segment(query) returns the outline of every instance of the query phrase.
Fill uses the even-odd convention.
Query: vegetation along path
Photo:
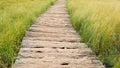
[[[15,61],[14,68],[104,68],[104,66],[102,64],[92,52],[90,48],[89,48],[83,43],[81,42],[80,44],[81,39],[74,29],[70,23],[69,16],[66,10],[65,0],[57,0],[57,2],[52,6],[43,14],[37,19],[36,23],[32,25],[26,33],[26,35],[23,40],[22,42],[22,46],[24,46],[20,49],[17,60]]]

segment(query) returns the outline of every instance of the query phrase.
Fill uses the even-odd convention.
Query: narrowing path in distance
[[[103,65],[93,53],[90,48],[88,48],[85,44],[81,42],[81,38],[80,37],[73,28],[70,22],[68,13],[66,9],[66,4],[65,6],[66,1],[64,0],[57,0],[57,2],[47,10],[44,14],[40,15],[40,17],[36,20],[35,24],[32,25],[26,33],[26,35],[23,39],[22,43],[22,47],[19,52],[16,60],[14,66],[14,68],[104,68],[104,66]]]

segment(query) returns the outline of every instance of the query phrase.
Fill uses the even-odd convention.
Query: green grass
[[[105,65],[109,68],[120,68],[120,1],[118,0],[67,0],[67,6],[69,13],[70,14],[72,23],[75,28],[79,33],[82,37],[84,41],[85,42],[90,46],[95,53]]]
[[[18,51],[21,43],[21,41],[25,33],[25,32],[30,26],[34,21],[38,15],[42,13],[51,5],[56,1],[54,0],[0,0],[0,68],[8,68],[8,67],[12,68],[12,64],[13,64]]]

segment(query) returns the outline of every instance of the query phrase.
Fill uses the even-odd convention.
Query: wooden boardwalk
[[[100,61],[98,59],[92,52],[90,48],[88,48],[85,44],[81,42],[81,38],[80,37],[73,28],[70,22],[68,13],[67,13],[66,9],[65,0],[57,0],[57,2],[52,6],[43,14],[36,20],[35,24],[32,25],[26,33],[26,35],[23,40],[22,42],[22,46],[23,46],[20,50],[17,58],[13,67],[16,68],[104,68],[104,67]]]

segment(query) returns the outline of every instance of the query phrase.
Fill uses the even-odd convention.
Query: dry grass
[[[0,0],[0,68],[5,68],[12,67],[12,65],[14,62],[15,57],[20,46],[20,43],[25,33],[25,32],[28,28],[33,22],[36,17],[44,11],[51,5],[56,1],[54,0]]]
[[[83,39],[92,49],[104,64],[106,64],[106,66],[112,68],[112,67],[117,68],[119,68],[120,66],[120,62],[118,60],[120,57],[120,16],[120,1],[118,0],[67,0],[68,2],[67,1],[68,10],[71,16],[71,19],[72,23],[75,28],[80,34],[83,38]]]

